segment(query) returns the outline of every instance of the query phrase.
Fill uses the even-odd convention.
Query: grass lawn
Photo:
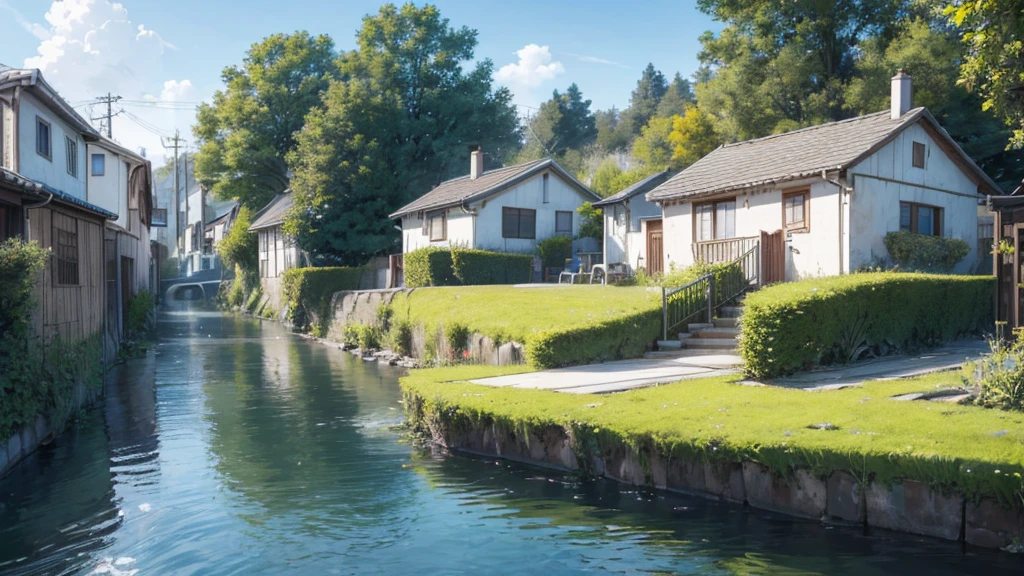
[[[408,294],[397,294],[391,304],[396,318],[405,318],[431,329],[442,323],[446,325],[456,322],[500,342],[514,341],[525,343],[531,335],[552,329],[585,326],[639,312],[659,309],[661,305],[661,289],[591,285],[519,287],[495,286],[445,287],[417,289]]]
[[[420,398],[427,412],[455,414],[474,420],[489,419],[517,427],[584,425],[596,434],[600,445],[652,445],[664,454],[692,458],[762,462],[780,474],[801,467],[822,476],[842,469],[859,478],[883,482],[899,479],[918,480],[971,497],[992,496],[1007,504],[1024,497],[1024,414],[935,402],[891,400],[891,396],[960,385],[959,373],[942,373],[915,379],[866,383],[863,387],[818,392],[739,385],[730,377],[700,379],[609,395],[575,395],[544,391],[487,387],[464,382],[474,378],[530,371],[528,367],[463,366],[414,372],[401,381],[406,394]],[[810,428],[826,422],[838,428],[827,430]]]

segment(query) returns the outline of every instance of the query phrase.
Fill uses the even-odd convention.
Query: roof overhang
[[[0,168],[0,184],[6,188],[14,190],[41,200],[48,200],[62,205],[69,206],[87,212],[104,219],[117,219],[118,215],[114,213],[64,192],[23,176],[8,169]]]
[[[8,70],[0,80],[0,92],[19,87],[30,92],[45,104],[63,120],[74,127],[89,141],[97,141],[100,137],[99,132],[94,128],[65,101],[45,80],[38,69],[29,70]]]

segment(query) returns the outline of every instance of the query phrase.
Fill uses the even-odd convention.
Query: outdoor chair
[[[583,267],[579,258],[575,257],[571,259],[566,259],[566,266],[559,276],[559,284],[561,284],[563,279],[567,278],[569,284],[574,284],[579,276],[581,284],[584,278],[592,278],[590,272],[583,271]]]

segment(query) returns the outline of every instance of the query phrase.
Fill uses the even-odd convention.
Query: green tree
[[[216,245],[217,252],[228,267],[239,266],[244,272],[253,273],[258,272],[258,235],[247,231],[252,224],[251,210],[243,205],[239,211],[227,234]]]
[[[611,158],[606,158],[599,166],[591,179],[590,188],[596,193],[604,198],[610,196],[619,190],[616,187],[623,171],[617,162]]]
[[[674,148],[671,160],[672,167],[679,169],[689,166],[721,145],[724,141],[717,131],[714,118],[698,107],[691,107],[683,117],[674,117],[672,130],[668,137]]]
[[[539,111],[529,122],[529,129],[527,133],[527,147],[534,156],[540,151],[542,156],[552,156],[559,159],[570,150],[579,150],[595,142],[598,134],[595,115],[590,111],[591,100],[584,100],[582,94],[577,85],[573,82],[564,93],[554,90],[552,98],[542,103]]]
[[[677,115],[683,115],[688,107],[695,103],[695,96],[690,82],[684,78],[677,72],[672,82],[661,99],[656,110],[655,116],[665,118]]]
[[[980,0],[976,1],[954,1],[944,10],[950,21],[963,31],[963,42],[968,50],[961,69],[961,83],[982,98],[984,109],[995,111],[1013,131],[1010,146],[1017,149],[1024,147],[1024,8],[1019,0]]]
[[[302,128],[306,114],[320,104],[323,91],[338,74],[333,41],[324,35],[314,37],[302,30],[293,34],[275,34],[250,47],[241,66],[228,66],[221,74],[226,88],[215,92],[212,103],[200,104],[197,113],[197,122],[193,130],[201,148],[194,161],[197,178],[211,189],[218,199],[235,199],[255,211],[290,185],[285,157],[295,146],[295,133]]]
[[[632,136],[627,127],[622,121],[622,114],[614,106],[608,110],[600,110],[595,113],[595,121],[597,132],[596,143],[599,148],[606,152],[613,152],[626,149],[632,140]]]
[[[652,172],[662,170],[668,167],[672,158],[676,146],[670,139],[676,120],[681,119],[680,115],[669,117],[653,117],[643,129],[641,134],[634,142],[632,152],[633,158],[639,162],[646,168]]]
[[[650,62],[642,73],[636,87],[631,94],[629,108],[623,113],[625,126],[634,137],[639,135],[644,127],[656,113],[659,103],[670,87],[664,75],[651,64]]]
[[[358,48],[340,57],[341,80],[333,82],[325,94],[323,107],[312,109],[288,159],[294,173],[292,184],[296,207],[286,221],[286,230],[297,238],[300,246],[318,260],[354,265],[397,246],[400,239],[387,215],[448,178],[469,172],[468,146],[481,145],[490,164],[513,154],[521,143],[521,131],[510,91],[493,87],[491,60],[483,60],[472,65],[477,33],[467,28],[451,28],[436,6],[417,7],[410,3],[399,8],[389,3],[364,20],[357,37]]]

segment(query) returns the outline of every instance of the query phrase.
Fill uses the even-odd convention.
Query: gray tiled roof
[[[76,206],[87,211],[108,219],[116,219],[118,215],[110,211],[95,205],[61,190],[23,176],[18,173],[6,168],[0,167],[0,184],[5,184],[23,192],[30,193],[42,199],[47,194],[53,194],[53,200],[57,202]]]
[[[898,119],[892,119],[889,110],[845,120],[814,126],[776,135],[721,146],[657,188],[647,194],[647,200],[656,201],[703,195],[764,185],[816,175],[825,170],[835,170],[847,168],[855,164],[887,142],[904,128],[920,120],[928,121],[957,152],[961,160],[978,179],[995,188],[996,186],[953,141],[926,109],[917,108],[908,112]]]
[[[662,171],[633,184],[626,188],[599,202],[592,203],[594,207],[600,207],[618,203],[639,194],[644,194],[652,190],[666,181],[670,173],[667,171]]]
[[[251,232],[276,226],[281,225],[284,221],[286,214],[294,205],[294,195],[287,189],[284,193],[276,195],[256,216],[255,220],[247,230]]]
[[[390,215],[390,219],[413,213],[455,206],[464,202],[474,201],[498,192],[550,167],[567,182],[595,200],[600,198],[570,175],[555,162],[549,158],[487,171],[475,179],[470,179],[468,175],[443,182],[422,196]]]

